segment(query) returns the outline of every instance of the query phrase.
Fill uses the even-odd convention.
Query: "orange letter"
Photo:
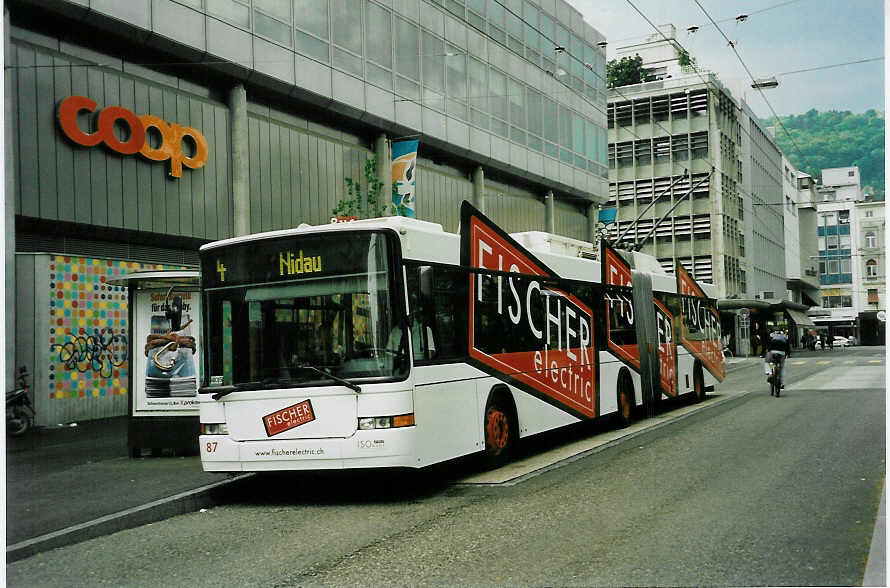
[[[104,108],[99,116],[98,122],[99,130],[98,134],[102,136],[106,145],[113,150],[126,155],[134,154],[140,151],[145,143],[145,130],[140,120],[134,113],[120,106],[112,106]],[[114,122],[119,119],[125,121],[130,128],[130,137],[126,142],[122,142],[114,135]]]
[[[77,115],[82,109],[92,113],[98,104],[89,98],[81,96],[70,96],[61,102],[58,112],[58,120],[63,131],[71,140],[80,145],[88,147],[94,146],[100,143],[103,137],[101,132],[91,133],[85,133],[77,126]]]

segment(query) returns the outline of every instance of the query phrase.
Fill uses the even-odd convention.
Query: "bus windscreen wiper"
[[[361,393],[361,388],[356,384],[327,372],[314,366],[306,364],[295,366],[299,369],[307,369],[323,376],[328,379],[335,381],[349,388],[358,393]]]

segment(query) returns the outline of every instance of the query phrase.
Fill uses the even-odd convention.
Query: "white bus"
[[[202,465],[207,472],[360,468],[418,468],[478,452],[494,463],[504,460],[520,438],[609,415],[626,424],[639,406],[653,407],[663,398],[690,393],[701,399],[724,374],[719,322],[711,285],[698,284],[679,266],[671,277],[649,255],[621,253],[604,245],[597,256],[589,243],[537,232],[507,235],[467,202],[462,203],[460,235],[447,233],[437,224],[398,217],[290,229],[223,240],[201,247],[204,348],[203,384],[199,393]]]

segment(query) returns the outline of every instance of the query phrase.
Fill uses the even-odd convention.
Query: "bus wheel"
[[[516,432],[511,413],[503,399],[493,398],[487,404],[484,416],[484,423],[485,443],[484,458],[488,467],[498,467],[507,461],[515,443]]]
[[[630,425],[633,419],[634,397],[633,383],[626,372],[621,372],[618,379],[617,392],[617,399],[618,411],[616,414],[616,420],[619,427],[626,427]]]
[[[703,380],[703,372],[700,364],[696,364],[694,368],[693,380],[695,401],[700,402],[706,399],[706,393]]]

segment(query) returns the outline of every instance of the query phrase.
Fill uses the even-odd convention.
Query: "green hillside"
[[[884,113],[872,109],[860,114],[854,114],[848,111],[835,111],[819,112],[813,109],[804,114],[779,117],[788,134],[776,125],[774,117],[763,121],[766,126],[777,126],[776,135],[779,145],[793,164],[800,170],[810,174],[815,178],[821,178],[821,169],[837,167],[859,166],[863,187],[871,187],[874,194],[883,198],[885,170],[884,131]]]

